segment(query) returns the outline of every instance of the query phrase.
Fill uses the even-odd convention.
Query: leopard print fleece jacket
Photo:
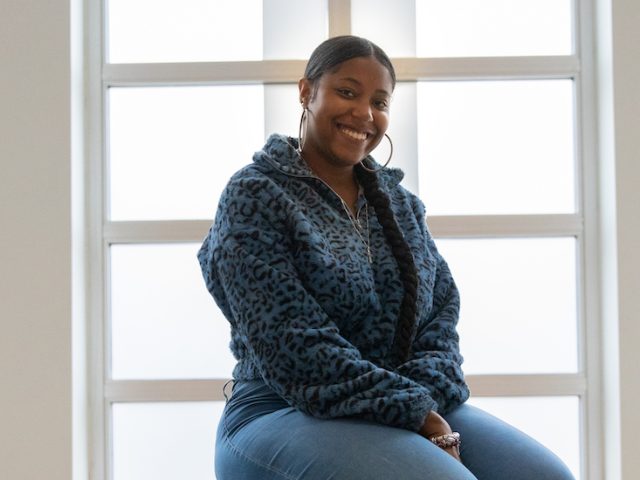
[[[440,256],[426,225],[424,208],[420,200],[399,185],[403,175],[399,169],[386,169],[378,173],[381,188],[390,196],[392,209],[414,256],[419,278],[417,332],[408,361],[400,365],[390,365],[389,356],[403,290],[396,263],[374,212],[361,194],[357,207],[364,236],[359,236],[336,194],[312,172],[295,151],[296,140],[272,134],[262,151],[255,153],[253,163],[233,175],[220,198],[216,218],[198,254],[206,286],[231,325],[231,349],[238,362],[233,372],[234,380],[262,380],[293,407],[319,418],[357,417],[417,432],[431,409],[443,414],[464,402],[470,396],[461,368],[462,359],[456,330],[459,308],[459,294],[444,259]],[[368,258],[365,241],[368,222],[372,263]]]

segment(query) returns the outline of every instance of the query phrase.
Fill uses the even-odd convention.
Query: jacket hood
[[[315,178],[317,177],[297,152],[298,140],[295,138],[289,137],[279,134],[271,134],[262,150],[255,153],[253,159],[256,164],[262,167],[270,167],[287,175],[294,176]],[[376,173],[382,186],[393,187],[399,184],[405,175],[399,168],[385,168]],[[375,169],[380,168],[380,165],[370,156],[367,157]]]

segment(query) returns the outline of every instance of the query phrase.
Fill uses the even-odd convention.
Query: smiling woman
[[[329,38],[314,50],[298,88],[303,111],[299,139],[273,134],[251,164],[234,174],[221,195],[216,219],[198,254],[206,286],[231,325],[231,348],[237,361],[233,374],[234,388],[219,425],[216,447],[217,479],[400,479],[409,480],[489,478],[493,480],[573,479],[572,475],[557,457],[526,435],[477,408],[465,404],[470,395],[461,366],[457,329],[460,298],[447,264],[438,251],[426,224],[422,201],[401,186],[402,171],[382,167],[369,155],[385,136],[389,125],[390,101],[395,85],[395,71],[387,55],[370,41],[353,35]]]
[[[353,174],[353,168],[375,148],[383,137],[389,125],[389,106],[391,94],[395,85],[395,77],[374,55],[363,57],[355,57],[338,64],[333,70],[318,77],[313,64],[307,67],[304,78],[299,81],[300,99],[306,123],[304,145],[300,145],[301,155],[310,169],[321,179],[329,184],[355,214],[359,186]]]

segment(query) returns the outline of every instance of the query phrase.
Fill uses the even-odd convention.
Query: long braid
[[[390,247],[399,268],[400,277],[404,288],[404,294],[401,304],[391,354],[392,363],[396,366],[408,360],[412,343],[415,336],[417,311],[417,272],[413,256],[407,243],[401,231],[391,208],[389,197],[380,187],[376,173],[368,172],[358,164],[355,168],[357,178],[363,188],[366,199],[373,207],[386,239]]]

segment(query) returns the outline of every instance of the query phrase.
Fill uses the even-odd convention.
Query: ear
[[[305,108],[307,107],[311,99],[312,89],[312,85],[310,81],[306,78],[301,78],[298,83],[299,91],[299,97],[301,105]]]

